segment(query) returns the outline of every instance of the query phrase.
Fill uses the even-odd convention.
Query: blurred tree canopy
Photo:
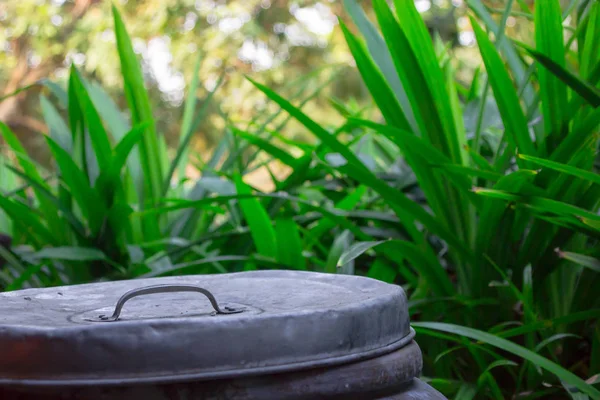
[[[215,96],[209,114],[201,126],[195,145],[200,149],[210,145],[226,126],[222,117],[226,115],[233,121],[247,121],[257,114],[271,109],[262,95],[258,94],[244,78],[244,74],[251,74],[277,91],[298,100],[325,86],[305,107],[306,111],[318,120],[334,125],[342,120],[327,101],[331,95],[346,101],[354,97],[359,103],[366,101],[367,96],[337,25],[337,18],[349,19],[341,1],[335,0],[115,0],[115,5],[121,10],[136,50],[141,56],[152,98],[155,120],[171,145],[179,128],[186,83],[191,80],[197,57],[202,56],[200,75],[202,86],[201,98],[214,88],[221,74],[226,72],[226,80]],[[82,70],[88,78],[100,82],[113,99],[125,106],[110,9],[112,2],[101,0],[11,0],[0,3],[0,97],[46,77],[64,83],[71,62]],[[38,133],[47,131],[39,113],[39,86],[0,101],[0,119],[13,128],[35,154],[45,153],[45,146]],[[432,32],[437,31],[445,41],[469,48],[469,37],[460,37],[461,19],[465,21],[463,0],[416,0],[419,9],[426,14]],[[284,132],[291,137],[301,135],[303,130],[291,123]],[[294,79],[311,73],[310,79],[298,81]],[[369,1],[363,1],[363,8],[370,10]],[[331,80],[336,74],[343,78]]]

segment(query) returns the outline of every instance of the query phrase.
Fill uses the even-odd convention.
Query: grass
[[[237,271],[261,268],[283,268],[359,274],[403,285],[409,295],[410,313],[424,356],[424,375],[450,398],[600,398],[600,300],[594,291],[600,283],[600,182],[597,156],[600,119],[600,56],[596,50],[600,33],[600,3],[574,0],[564,11],[557,0],[537,3],[532,17],[536,28],[534,44],[516,43],[503,34],[507,17],[517,11],[509,0],[498,24],[480,0],[469,0],[471,22],[485,69],[474,76],[471,87],[463,88],[455,81],[451,53],[433,43],[412,0],[395,0],[393,10],[384,0],[374,0],[375,22],[370,21],[354,0],[344,0],[356,27],[339,24],[376,108],[363,109],[331,99],[346,122],[340,126],[324,126],[300,110],[319,90],[289,100],[251,78],[248,79],[281,109],[275,115],[258,115],[243,127],[228,120],[226,132],[210,158],[197,162],[188,145],[212,98],[212,92],[197,100],[198,78],[195,74],[187,97],[178,148],[172,157],[156,129],[141,70],[123,22],[114,8],[117,43],[129,113],[126,119],[103,91],[72,69],[66,90],[50,84],[40,104],[51,134],[46,138],[57,169],[47,172],[33,161],[7,126],[0,125],[2,135],[13,159],[1,164],[0,228],[14,238],[11,250],[0,248],[5,264],[0,273],[0,284],[5,290],[112,279]],[[275,193],[262,193],[249,185],[245,176],[260,166],[268,169],[275,164],[288,166],[292,172],[282,180],[271,174]],[[277,133],[293,117],[315,137],[314,144],[295,142]],[[575,49],[565,42],[563,21],[569,15],[577,21]],[[502,129],[494,129],[482,112],[491,103],[501,117]],[[182,174],[184,165],[197,163],[202,178],[188,183]],[[467,109],[480,110],[474,124],[465,123]],[[308,77],[293,84],[305,88]]]

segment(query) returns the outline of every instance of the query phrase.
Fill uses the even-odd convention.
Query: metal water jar
[[[192,399],[445,399],[442,395],[418,379],[422,365],[421,351],[413,339],[414,333],[410,326],[405,294],[400,287],[363,277],[291,271],[253,271],[240,273],[154,278],[15,291],[0,294],[0,399],[139,399],[143,400]]]

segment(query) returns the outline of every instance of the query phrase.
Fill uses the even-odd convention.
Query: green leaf
[[[127,132],[114,149],[111,165],[111,169],[112,169],[118,172],[123,168],[135,146],[142,138],[146,128],[146,123],[136,126],[128,132]]]
[[[40,98],[40,103],[45,122],[49,129],[50,136],[65,149],[68,153],[72,153],[72,138],[70,130],[56,109],[45,96],[41,95]]]
[[[537,354],[538,353],[545,347],[549,345],[554,342],[561,340],[565,338],[573,337],[574,338],[582,338],[579,336],[574,334],[564,333],[562,334],[556,334],[549,337],[543,340],[537,344],[534,350]]]
[[[571,252],[563,251],[557,248],[556,252],[559,258],[568,260],[588,268],[596,272],[600,272],[600,260],[586,255]]]
[[[356,0],[343,0],[344,7],[348,12],[354,23],[361,32],[366,41],[369,52],[372,58],[379,68],[396,96],[413,132],[419,133],[419,129],[417,125],[411,105],[407,97],[406,92],[399,78],[394,66],[391,56],[384,40],[379,33],[374,25],[369,20]]]
[[[565,63],[565,51],[563,39],[563,32],[560,0],[547,0],[542,3],[535,3],[535,34],[537,51],[564,69]],[[540,93],[545,127],[547,132],[556,135],[562,135],[566,120],[565,115],[568,109],[567,104],[567,90],[564,84],[545,68],[538,70],[538,77],[540,84]]]
[[[600,175],[596,173],[588,171],[573,167],[569,165],[556,162],[536,157],[524,155],[519,154],[518,157],[523,159],[545,167],[577,177],[600,185]]]
[[[284,265],[292,267],[301,270],[306,270],[306,261],[303,255],[302,241],[300,235],[296,222],[291,218],[278,218],[275,223],[275,230],[277,239],[278,255],[277,260]]]
[[[414,219],[416,217],[433,230],[446,230],[423,209],[418,205],[409,199],[402,193],[392,188],[386,183],[377,178],[359,159],[349,148],[338,141],[336,137],[320,126],[286,100],[265,86],[253,81],[248,78],[255,86],[281,107],[293,116],[303,125],[316,136],[320,139],[322,143],[340,154],[347,160],[348,164],[346,172],[350,172],[360,181],[382,194],[385,198],[389,199],[393,209],[416,241],[423,237],[417,232],[414,226]],[[449,241],[456,243],[456,240],[453,241],[452,234],[446,232]]]
[[[455,397],[455,400],[470,400],[474,399],[477,394],[477,388],[474,386],[467,384],[462,384]]]
[[[536,150],[530,137],[527,122],[519,101],[516,91],[502,60],[496,50],[494,45],[476,21],[471,17],[471,22],[488,75],[488,80],[492,88],[503,122],[507,136],[513,144],[518,147],[520,153],[527,154],[536,154]]]
[[[0,123],[0,133],[5,141],[13,151],[17,157],[19,163],[24,172],[33,179],[39,182],[42,186],[48,187],[42,178],[33,162],[29,158],[24,148],[16,135],[12,132],[8,126],[1,122]]]
[[[85,86],[92,101],[98,113],[110,132],[114,141],[120,141],[123,137],[130,129],[129,123],[122,112],[117,105],[106,92],[98,83],[86,81],[83,77],[80,77]]]
[[[4,211],[12,220],[14,226],[13,230],[23,233],[31,239],[33,243],[39,244],[48,243],[56,243],[57,236],[51,233],[48,229],[41,221],[39,214],[34,213],[31,208],[21,203],[10,200],[3,196],[0,196],[0,206]]]
[[[446,80],[438,61],[430,35],[421,15],[417,10],[413,0],[394,0],[395,9],[399,24],[394,19],[384,1],[379,1],[375,7],[381,27],[395,62],[396,68],[402,80],[402,69],[406,74],[402,84],[408,85],[408,81],[412,81],[411,90],[418,105],[413,103],[415,118],[419,121],[419,113],[431,139],[431,143],[456,163],[462,164],[462,152],[459,142],[459,134],[456,130],[456,126],[449,96],[446,90]],[[398,27],[403,32],[406,40],[400,35]],[[405,86],[408,95],[410,90]],[[409,55],[414,53],[414,58]],[[408,47],[413,51],[409,52]]]
[[[463,165],[449,164],[440,164],[438,165],[431,165],[434,167],[439,168],[445,171],[451,171],[468,176],[472,176],[483,179],[493,182],[497,181],[505,175],[493,171],[461,166]]]
[[[295,167],[298,161],[295,157],[278,147],[274,145],[268,141],[250,133],[240,130],[234,127],[230,127],[230,128],[234,134],[246,140],[274,158],[291,167]]]
[[[79,206],[85,218],[89,221],[89,225],[92,232],[97,232],[100,228],[103,211],[102,204],[95,192],[90,186],[87,178],[81,170],[77,166],[69,154],[50,138],[45,137],[51,152],[58,165],[62,179],[70,190],[71,194]]]
[[[19,163],[24,172],[30,179],[38,184],[41,189],[50,190],[48,185],[41,176],[38,170],[34,164],[29,158],[24,148],[16,135],[12,132],[8,126],[0,121],[0,133],[2,137],[16,155]],[[59,217],[54,206],[50,203],[46,197],[38,188],[34,188],[35,195],[40,204],[40,210],[45,217],[49,229],[60,232],[61,228]],[[57,233],[57,239],[61,238],[63,234]]]
[[[149,216],[159,214],[163,214],[168,212],[190,208],[198,208],[216,203],[219,204],[226,204],[233,200],[240,200],[262,198],[278,199],[301,204],[309,211],[315,211],[322,214],[323,218],[327,218],[333,221],[339,226],[349,230],[357,237],[367,241],[368,235],[364,234],[358,227],[343,217],[335,213],[335,210],[331,210],[315,205],[311,202],[300,198],[288,195],[272,194],[254,194],[248,193],[246,194],[231,195],[212,197],[208,197],[198,200],[193,201],[185,200],[178,200],[168,199],[176,203],[173,205],[157,207],[134,213],[137,216]]]
[[[362,201],[367,192],[368,188],[365,186],[361,185],[347,195],[335,204],[335,209],[348,211],[350,210],[357,209],[358,204]],[[320,219],[315,225],[310,228],[311,237],[317,240],[323,236],[327,232],[336,226],[336,223],[330,219]],[[308,249],[312,248],[313,243],[309,241],[307,248]]]
[[[111,156],[108,167],[102,170],[95,184],[97,191],[105,200],[105,205],[110,208],[113,204],[115,199],[114,197],[116,192],[123,189],[121,175],[121,171],[126,164],[129,157],[134,147],[141,139],[145,131],[145,123],[135,127],[123,137],[114,150],[114,155]]]
[[[16,176],[13,174],[7,173],[7,166],[4,162],[4,155],[0,154],[0,195],[8,197],[7,192],[16,188],[17,187]],[[11,236],[13,232],[13,225],[11,220],[5,212],[0,209],[0,232]]]
[[[43,81],[39,81],[32,84],[26,85],[19,88],[7,94],[0,97],[0,103],[9,98],[17,95],[32,88],[39,86],[42,82]]]
[[[104,90],[101,86],[93,82],[86,84],[89,94],[98,112],[112,135],[112,138],[117,142],[121,141],[126,134],[131,130],[130,124],[116,104]],[[133,186],[131,192],[136,194],[138,201],[142,202],[144,198],[144,182],[142,174],[141,160],[138,145],[131,151],[131,155],[128,159],[128,171],[131,176],[131,182]]]
[[[41,195],[43,195],[47,200],[53,204],[55,208],[61,212],[63,216],[69,223],[73,229],[81,238],[85,237],[85,229],[82,222],[78,220],[69,208],[65,206],[61,200],[52,194],[49,189],[27,175],[23,172],[9,166],[8,168],[14,173],[25,181]]]
[[[367,277],[374,279],[380,280],[389,283],[393,283],[395,280],[398,274],[397,268],[393,267],[386,262],[384,262],[381,258],[377,258],[371,265],[367,274]]]
[[[91,141],[100,170],[107,168],[111,157],[111,149],[109,139],[99,115],[77,71],[72,66],[72,83],[74,92],[79,102],[80,108],[83,114],[84,122],[87,127]]]
[[[48,88],[53,95],[57,98],[58,102],[63,109],[68,107],[68,94],[66,90],[58,83],[47,80],[42,80],[44,85]]]
[[[598,107],[588,115],[573,128],[572,132],[558,144],[558,146],[551,155],[551,160],[566,163],[570,163],[570,161],[580,154],[580,152],[587,146],[591,147],[595,145],[595,138],[594,134],[600,123],[600,107]]]
[[[594,68],[600,68],[600,55],[598,52],[598,48],[600,48],[600,5],[597,1],[591,4],[589,12],[589,16],[586,24],[583,24],[583,20],[579,22],[579,27],[585,26],[585,37],[583,41],[583,48],[580,54],[580,73],[585,78],[591,80]],[[581,46],[580,42],[577,46]],[[590,82],[594,85],[596,83]]]
[[[498,333],[498,336],[505,338],[515,337],[529,333],[541,331],[547,329],[555,329],[558,327],[563,327],[578,322],[600,318],[600,309],[594,309],[578,312],[574,312],[567,315],[547,320],[539,320],[532,323],[514,328]]]
[[[388,124],[410,131],[411,128],[405,115],[399,104],[397,99],[382,74],[368,54],[364,46],[349,30],[341,20],[339,22],[347,43],[356,63],[362,77],[373,98]]]
[[[336,267],[339,268],[352,261],[367,251],[387,241],[369,241],[367,242],[357,242],[353,243],[350,247],[341,254],[337,262]]]
[[[415,113],[415,118],[424,137],[428,138],[429,142],[449,157],[452,155],[443,135],[443,128],[440,118],[440,113],[436,110],[434,99],[426,80],[424,74],[405,34],[398,24],[387,4],[384,0],[375,0],[374,9],[388,47],[392,56],[397,73],[406,91],[407,96]]]
[[[474,192],[479,195],[511,201],[517,202],[531,208],[556,214],[572,216],[578,218],[584,217],[596,221],[600,221],[600,215],[598,215],[570,204],[541,197],[535,196],[527,196],[493,189],[473,188]]]
[[[149,97],[144,85],[143,75],[129,36],[117,8],[113,5],[114,26],[122,74],[124,79],[125,93],[131,113],[133,123],[137,125],[146,121],[152,121],[153,117]],[[162,156],[160,152],[159,137],[152,122],[147,128],[140,147],[140,155],[144,177],[144,181],[147,185],[146,194],[151,203],[157,203],[162,198],[162,185],[164,181],[162,169]]]
[[[580,219],[582,223],[596,230],[600,231],[600,221],[592,220],[591,220],[587,218],[582,218]]]
[[[77,247],[71,247],[66,246],[62,247],[45,248],[33,254],[33,257],[39,259],[52,259],[74,261],[85,261],[106,260],[107,258],[105,254],[101,251],[93,248]]]
[[[430,182],[424,182],[424,179],[433,179],[433,177],[427,175],[423,176],[422,173],[427,173],[430,168],[431,164],[453,164],[450,158],[438,149],[427,143],[422,139],[406,131],[392,127],[350,117],[349,122],[354,123],[371,128],[383,134],[398,146],[404,155],[412,160],[412,156],[421,156],[426,164],[412,165],[414,173],[423,178],[418,181],[424,187],[424,192],[427,188],[426,184],[437,186],[443,185],[440,181]],[[456,186],[464,190],[471,189],[471,181],[462,174],[449,174]],[[447,176],[440,178],[446,182]],[[431,199],[432,204],[436,199]],[[428,193],[432,196],[433,191]]]
[[[352,233],[348,230],[344,230],[341,234],[337,235],[334,240],[327,257],[325,269],[325,273],[336,273],[351,274],[353,271],[353,264],[349,265],[343,269],[338,269],[337,266],[340,258],[344,252],[348,250],[351,245],[352,239]]]
[[[224,262],[245,262],[247,266],[249,263],[256,264],[263,264],[275,268],[280,267],[277,263],[269,259],[257,257],[234,255],[223,255],[221,256],[214,256],[183,263],[175,264],[164,267],[139,276],[139,278],[151,278],[169,274],[175,274],[182,275],[197,272],[199,266],[207,264],[214,264]]]
[[[186,139],[194,130],[193,125],[194,115],[196,111],[197,93],[200,81],[200,69],[203,57],[201,52],[199,52],[193,71],[192,79],[189,86],[184,106],[183,118],[182,118],[179,136],[179,147],[181,148]],[[188,151],[186,148],[179,158],[179,174],[181,180],[185,175],[185,171],[184,167],[188,161]],[[170,181],[172,174],[167,173],[167,180]],[[164,187],[162,192],[165,192]]]
[[[86,155],[85,151],[86,143],[86,133],[84,127],[84,118],[78,98],[76,90],[76,69],[71,67],[68,84],[68,111],[69,125],[72,137],[72,155],[76,164],[82,169],[86,176],[89,176],[89,168]]]
[[[523,96],[527,105],[534,103],[536,94],[530,81],[529,83],[528,73],[523,65],[522,60],[511,41],[504,35],[500,35],[496,44],[495,44],[498,49],[505,57],[508,65],[519,87],[524,86]],[[488,11],[488,7],[480,0],[465,0],[469,7],[485,25],[488,32],[498,33],[500,30],[494,19]]]
[[[593,398],[600,398],[600,391],[596,389],[574,374],[555,363],[517,344],[492,334],[474,329],[451,324],[431,322],[414,322],[410,325],[414,327],[428,329],[450,333],[480,341],[508,352],[520,357],[555,375],[563,381],[575,387]],[[426,331],[421,332],[426,333]]]
[[[592,86],[550,58],[522,43],[518,43],[518,45],[526,50],[534,59],[555,76],[567,85],[583,98],[591,105],[596,108],[600,106],[600,92]]]
[[[174,158],[168,171],[163,186],[163,195],[166,194],[171,183],[171,180],[176,169],[185,167],[185,162],[188,157],[184,157],[189,150],[189,145],[192,137],[208,111],[208,108],[214,95],[224,81],[224,72],[219,78],[214,88],[205,98],[195,118],[189,124],[189,126],[182,125],[182,137],[180,137],[180,143],[175,158]],[[186,119],[188,111],[188,106],[187,103],[184,115],[184,124],[188,123]],[[190,90],[194,89],[193,85]]]
[[[447,273],[443,268],[435,256],[423,251],[421,247],[407,241],[393,240],[385,243],[383,249],[381,249],[382,254],[391,251],[396,251],[409,261],[412,266],[425,280],[427,284],[435,295],[441,297],[452,297],[456,292],[452,283],[449,278]]]
[[[29,265],[24,271],[5,288],[5,292],[21,289],[24,283],[30,280],[34,276],[38,274],[43,267],[43,264],[39,264]],[[2,254],[4,249],[0,249],[0,254],[5,259],[5,254]]]
[[[248,199],[238,200],[247,223],[251,231],[251,234],[259,254],[273,259],[277,259],[277,241],[275,231],[268,214],[258,199]],[[237,193],[241,195],[245,194],[247,195],[252,193],[251,189],[243,181],[241,175],[237,174],[234,177]]]

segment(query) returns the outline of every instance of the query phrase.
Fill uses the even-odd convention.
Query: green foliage
[[[56,169],[47,171],[30,158],[10,128],[1,123],[0,130],[13,158],[0,165],[0,230],[13,236],[13,247],[0,250],[5,263],[0,272],[0,285],[5,290],[112,279],[237,271],[259,268],[287,268],[336,273],[354,273],[404,285],[411,309],[430,382],[451,398],[501,398],[562,395],[600,397],[592,377],[600,372],[598,359],[600,304],[596,291],[600,281],[600,179],[597,171],[598,159],[600,58],[591,48],[600,36],[600,3],[585,1],[564,13],[557,0],[537,4],[532,16],[536,26],[535,45],[516,43],[503,34],[513,1],[509,2],[499,27],[480,0],[467,1],[474,16],[471,21],[486,73],[476,74],[469,87],[456,79],[450,51],[435,45],[412,1],[396,0],[393,9],[383,0],[373,1],[376,26],[353,0],[345,0],[359,31],[341,22],[341,29],[377,112],[331,99],[343,123],[333,127],[318,122],[301,109],[321,88],[289,100],[255,78],[248,80],[280,109],[275,113],[258,114],[243,127],[222,111],[227,127],[211,156],[194,154],[188,146],[221,82],[202,99],[198,99],[200,59],[195,65],[174,158],[167,151],[166,141],[157,125],[137,57],[118,11],[113,8],[115,33],[131,126],[108,95],[72,67],[67,90],[47,84],[41,106],[50,134],[45,138]],[[307,144],[279,133],[291,117],[315,139]],[[563,41],[563,18],[576,18],[577,48]],[[251,186],[253,173],[266,172],[275,192],[262,192]],[[196,164],[200,178],[186,179],[182,169]],[[282,123],[275,119],[280,113],[289,115]],[[293,85],[306,86],[302,77]],[[485,120],[497,117],[500,124]]]
[[[335,179],[360,182],[368,187],[384,206],[394,211],[401,226],[394,234],[409,240],[389,243],[401,255],[399,260],[387,245],[373,246],[376,255],[372,264],[399,261],[397,274],[407,275],[406,284],[413,302],[425,303],[412,313],[414,319],[446,321],[502,335],[504,324],[534,324],[541,319],[555,319],[600,306],[589,289],[600,282],[597,274],[599,207],[598,175],[594,166],[598,144],[597,91],[598,79],[586,80],[567,61],[559,2],[535,7],[536,49],[498,37],[502,44],[497,46],[485,31],[501,32],[497,25],[485,17],[478,2],[471,2],[475,12],[488,25],[482,28],[478,19],[471,20],[504,132],[484,131],[481,118],[475,130],[497,138],[481,146],[474,146],[480,153],[467,155],[469,134],[460,120],[465,106],[452,79],[451,68],[437,53],[411,1],[395,1],[396,17],[385,1],[373,2],[381,36],[365,21],[353,2],[347,1],[367,44],[342,23],[341,27],[365,83],[381,113],[386,125],[349,117],[349,123],[338,130],[365,142],[383,140],[410,165],[430,213],[403,196],[408,192],[394,182],[382,183],[369,167],[362,152],[356,157],[336,138],[267,87],[254,83],[271,99],[295,116],[317,139]],[[539,387],[543,381],[554,380],[555,392],[570,384],[595,399],[599,391],[554,362],[538,357],[537,352],[568,367],[579,362],[576,345],[569,341],[561,342],[570,331],[591,339],[595,321],[592,317],[583,323],[554,326],[525,333],[523,348],[478,331],[424,323],[418,326],[464,335],[522,357],[521,372],[511,378],[493,367],[506,364],[498,354],[460,339],[452,359],[434,356],[446,352],[439,335],[421,337],[420,342],[427,349],[426,372],[434,376],[476,382],[476,394],[502,398]],[[346,230],[340,232],[332,250],[340,260],[354,259],[357,251],[378,242],[369,241],[345,244],[347,251],[339,257],[341,245],[348,242]],[[539,87],[539,102],[521,102],[519,87]],[[528,66],[523,59],[506,62],[498,47],[511,57],[522,47],[537,63]],[[475,104],[486,101],[485,92],[474,88],[463,101]],[[398,80],[390,74],[388,51],[405,98],[398,96]],[[595,25],[589,24],[584,29],[586,38],[600,34]],[[459,304],[430,303],[422,300],[451,298]],[[594,372],[579,365],[579,376],[590,377]],[[547,369],[555,378],[529,366],[529,362]],[[537,72],[524,78],[522,71],[537,67]],[[523,309],[522,317],[512,312],[515,303]],[[417,278],[414,284],[404,269],[411,269]],[[596,15],[598,3],[590,3],[590,14]],[[383,272],[373,277],[390,279]],[[382,37],[388,48],[382,53]],[[408,115],[414,116],[415,124],[409,123]],[[541,111],[541,123],[534,116]]]

